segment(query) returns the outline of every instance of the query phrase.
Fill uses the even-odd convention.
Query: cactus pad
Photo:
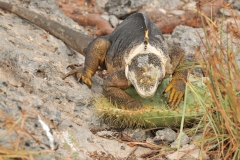
[[[175,127],[180,125],[183,114],[184,101],[182,101],[177,109],[173,110],[167,104],[167,99],[168,95],[164,95],[162,94],[168,83],[169,83],[170,79],[165,79],[159,87],[154,97],[145,99],[140,97],[136,92],[134,88],[131,88],[125,91],[129,94],[134,98],[140,101],[144,104],[144,108],[137,110],[128,110],[119,108],[111,104],[106,98],[102,97],[96,99],[95,107],[98,114],[106,122],[112,126],[120,128],[131,127],[143,127],[147,128],[152,127]],[[186,126],[196,121],[200,120],[204,113],[204,110],[202,109],[201,102],[211,105],[211,98],[207,88],[202,81],[202,78],[197,78],[191,75],[190,75],[188,79],[187,86],[187,93],[185,98],[186,104],[184,123]]]

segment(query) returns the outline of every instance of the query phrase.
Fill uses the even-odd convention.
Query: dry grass
[[[0,111],[0,127],[6,131],[0,134],[0,141],[9,142],[8,147],[4,146],[4,147],[0,145],[0,160],[17,159],[15,158],[26,160],[33,160],[35,155],[39,155],[45,153],[51,153],[55,151],[49,150],[33,151],[29,151],[25,149],[24,148],[21,144],[23,141],[22,136],[26,137],[26,138],[35,140],[36,143],[40,144],[41,142],[34,138],[35,137],[31,134],[24,128],[25,120],[28,117],[32,117],[32,115],[28,114],[23,111],[21,117],[20,117],[16,120],[15,121],[13,117],[11,117],[7,114],[1,110]],[[17,135],[16,141],[13,135]]]
[[[235,19],[232,23],[227,24],[227,30],[222,27],[225,20],[224,16],[222,17],[221,24],[215,24],[212,20],[202,14],[203,26],[205,33],[205,38],[201,40],[204,46],[204,51],[199,51],[202,59],[201,65],[205,72],[206,77],[209,77],[206,81],[213,103],[211,107],[203,105],[206,111],[204,118],[201,124],[199,124],[197,130],[203,129],[203,137],[200,142],[202,151],[206,151],[211,156],[217,159],[231,159],[236,160],[240,159],[240,69],[236,62],[236,56],[240,54],[240,47],[239,35],[240,31]]]

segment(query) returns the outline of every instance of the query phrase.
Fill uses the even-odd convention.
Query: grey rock
[[[117,17],[113,15],[110,15],[109,20],[109,21],[113,28],[114,27],[115,28],[119,23],[119,21]]]
[[[236,10],[231,10],[223,8],[222,8],[219,10],[220,12],[221,13],[225,16],[232,17],[236,17],[240,15],[240,11]]]
[[[108,14],[109,13],[104,12],[101,16],[103,18],[108,21],[109,21],[110,17]]]
[[[187,144],[185,145],[181,148],[180,148],[179,152],[177,151],[173,153],[166,156],[168,160],[175,160],[179,159],[183,160],[187,160],[191,159],[192,160],[196,160],[200,159],[200,153],[201,155],[200,149],[193,144],[189,145]],[[207,160],[209,159],[209,155],[208,157],[205,153],[202,156],[202,158]]]
[[[139,128],[135,129],[134,129],[127,128],[123,130],[123,133],[127,135],[133,139],[135,139],[137,141],[145,141],[147,137],[147,133],[142,129]]]
[[[190,61],[196,61],[195,58],[196,53],[198,48],[203,46],[202,43],[201,38],[204,39],[204,30],[201,28],[195,28],[186,26],[182,26],[180,25],[175,28],[172,34],[167,40],[169,45],[177,45],[181,47],[184,51],[186,55],[186,58]],[[199,68],[193,68],[191,73],[201,77],[202,76],[202,70]]]
[[[108,0],[108,1],[105,6],[105,9],[109,14],[114,15],[119,18],[120,17],[125,17],[130,14],[137,11],[139,9],[146,3],[147,3],[148,0]]]
[[[168,43],[173,43],[173,45],[180,45],[181,47],[185,52],[189,58],[194,55],[195,55],[196,51],[199,46],[201,46],[202,41],[201,40],[204,36],[204,30],[201,28],[196,28],[185,26],[180,26],[182,25],[178,26],[173,30],[172,36],[171,34],[170,38],[169,36]]]
[[[0,40],[0,98],[0,109],[15,121],[22,117],[22,111],[26,116],[23,129],[35,138],[34,139],[24,133],[22,137],[23,141],[20,142],[20,146],[30,151],[36,151],[54,149],[56,144],[52,147],[50,140],[39,119],[38,116],[43,116],[42,120],[52,131],[55,128],[49,122],[57,126],[62,122],[63,118],[71,119],[80,124],[87,123],[92,118],[85,115],[92,108],[86,108],[92,100],[93,93],[84,85],[79,84],[72,76],[62,81],[62,76],[69,71],[65,68],[71,63],[76,63],[83,62],[84,58],[72,50],[67,47],[64,43],[33,24],[11,13],[0,10]],[[60,17],[62,23],[72,27],[81,28],[76,24],[71,26],[74,22],[66,17],[57,7],[55,1],[42,1],[32,0],[27,3],[16,1],[17,5],[27,7],[33,11],[48,16],[50,13],[56,21]],[[17,134],[9,134],[4,143],[0,142],[1,147],[9,147],[8,139],[17,140]],[[54,159],[54,154],[46,154],[45,157],[40,156],[33,157],[36,159]],[[7,130],[2,125],[0,130]],[[39,140],[40,145],[33,139]],[[98,87],[93,87],[96,91]]]
[[[4,123],[0,127],[0,135],[5,138],[0,140],[0,147],[5,147],[13,149],[13,142],[17,142],[18,136],[21,139],[25,139],[19,142],[19,149],[25,149],[31,151],[37,151],[55,149],[57,148],[57,144],[55,139],[50,140],[48,134],[53,135],[49,131],[55,127],[52,125],[42,117],[45,115],[44,117],[50,120],[54,123],[57,124],[61,122],[61,116],[59,112],[56,107],[51,108],[47,108],[43,102],[38,96],[28,93],[23,89],[19,86],[15,86],[7,81],[2,80],[0,75],[0,112],[1,110],[0,117],[0,121],[3,122],[8,122],[9,126],[7,128]],[[39,156],[45,159],[52,159],[54,156],[54,154],[49,154],[45,156]],[[15,124],[15,129],[6,134],[6,129],[14,126]],[[49,130],[42,128],[47,126]],[[22,121],[24,125],[21,129]],[[50,114],[46,114],[52,111],[54,111]],[[7,117],[3,116],[7,114]]]
[[[228,3],[234,3],[235,1],[239,1],[237,0],[228,0]]]
[[[108,1],[109,0],[95,0],[96,7],[99,8],[104,9],[106,4]]]
[[[70,156],[68,155],[70,151],[79,153],[77,158],[82,159],[88,159],[89,157],[88,155],[94,151],[101,152],[108,154],[112,154],[117,159],[123,159],[127,157],[132,151],[134,148],[131,147],[123,143],[121,143],[115,140],[110,140],[106,138],[99,137],[98,135],[94,135],[89,129],[84,127],[85,126],[80,126],[70,121],[66,120],[64,120],[58,127],[60,131],[53,132],[56,138],[59,142],[59,148],[57,151],[57,155],[62,155],[63,157]],[[138,152],[143,153],[144,153],[150,150],[145,150],[144,148],[138,147]],[[111,132],[104,132],[108,135]],[[140,158],[140,154],[136,159]],[[68,149],[63,149],[67,147],[68,145]]]
[[[159,0],[155,1],[149,0],[147,6],[152,6],[156,8],[164,8],[165,10],[176,9],[177,9],[177,7],[182,5],[184,3],[180,0],[167,0],[169,1],[163,0]]]
[[[186,153],[180,152],[175,152],[166,156],[167,160],[177,160],[182,158],[185,154]]]
[[[190,139],[183,131],[181,137],[180,137],[180,133],[177,138],[178,139],[174,139],[176,140],[172,143],[171,144],[171,148],[177,148],[178,147],[179,139],[180,139],[180,146],[183,146],[189,143],[190,143]]]
[[[115,137],[116,133],[117,132],[107,131],[101,131],[97,132],[97,135],[101,137]]]
[[[191,143],[194,143],[202,138],[203,134],[202,133],[198,133],[192,137],[191,138]]]
[[[156,144],[165,143],[170,143],[174,141],[177,137],[177,133],[170,128],[166,128],[162,130],[158,130],[156,133],[156,135],[153,139],[153,140]]]
[[[236,0],[233,4],[233,8],[240,11],[240,1],[238,1]]]
[[[155,144],[153,139],[151,138],[147,138],[146,141],[146,143]]]

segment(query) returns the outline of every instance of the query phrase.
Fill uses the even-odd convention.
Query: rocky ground
[[[42,151],[41,155],[34,156],[35,159],[78,159],[82,160],[87,159],[145,159],[148,157],[154,157],[151,159],[176,159],[176,152],[172,151],[161,153],[159,156],[159,148],[156,152],[156,145],[163,141],[170,145],[178,136],[176,132],[167,128],[154,132],[146,132],[141,129],[134,130],[130,129],[120,130],[112,129],[101,121],[95,113],[93,104],[95,97],[101,96],[102,88],[101,90],[102,79],[97,75],[93,77],[93,87],[90,89],[85,85],[78,83],[73,76],[63,80],[62,78],[69,70],[65,68],[71,63],[78,64],[84,63],[84,57],[67,46],[61,41],[40,28],[25,20],[13,14],[0,9],[0,116],[0,147],[9,148],[14,147],[22,150],[26,149],[32,151]],[[196,2],[191,0],[172,0],[168,1],[160,0],[145,0],[137,1],[129,0],[113,1],[109,0],[83,1],[76,1],[56,0],[30,0],[26,1],[14,0],[3,0],[19,5],[57,21],[84,34],[97,35],[109,34],[126,16],[134,12],[141,11],[158,11],[162,14],[171,18],[178,17],[186,13],[196,7]],[[168,41],[176,45],[180,45],[192,59],[201,43],[200,37],[204,36],[203,29],[186,26],[178,26],[171,32],[167,29],[165,36]],[[192,137],[190,138],[186,136],[181,153],[181,157],[194,159],[199,159],[199,149],[192,143],[199,137]],[[85,16],[89,14],[97,14],[98,23],[104,26],[99,26],[91,23],[85,24],[83,28],[67,16],[72,17],[75,21],[77,16]],[[237,13],[240,9],[240,1],[230,1]],[[147,142],[153,145],[134,145],[138,142]],[[194,151],[184,156],[186,150]],[[202,71],[196,70],[195,73],[201,75]],[[227,12],[222,8],[220,12]],[[6,134],[6,130],[9,130],[6,136],[1,136]],[[48,153],[52,150],[56,151],[52,153]],[[75,19],[71,16],[75,15]],[[59,9],[58,6],[64,10]]]

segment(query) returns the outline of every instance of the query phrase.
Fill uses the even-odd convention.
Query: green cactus
[[[162,83],[158,89],[154,97],[147,99],[141,98],[136,92],[134,88],[129,88],[126,92],[136,99],[142,102],[145,105],[142,109],[134,111],[131,110],[121,109],[111,104],[107,99],[103,97],[96,99],[95,107],[98,114],[101,117],[109,124],[113,126],[121,128],[130,127],[146,127],[144,128],[153,127],[166,127],[164,126],[173,127],[180,126],[181,119],[182,119],[184,103],[182,101],[178,108],[174,110],[167,106],[167,95],[162,94],[164,90],[169,82],[169,79],[165,79]],[[204,112],[201,106],[202,101],[203,103],[211,105],[211,100],[209,92],[208,93],[207,88],[203,83],[201,78],[197,78],[190,75],[188,79],[187,88],[187,95],[185,99],[186,101],[185,121],[185,125],[192,123],[199,120],[203,116]],[[201,102],[199,101],[199,96],[200,96]]]

